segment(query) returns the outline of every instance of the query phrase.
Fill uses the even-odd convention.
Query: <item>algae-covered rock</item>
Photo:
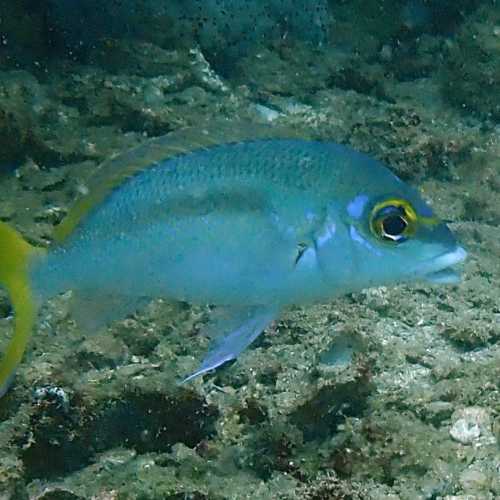
[[[206,404],[201,398],[189,391],[181,391],[174,394],[133,394],[122,395],[120,400],[109,399],[100,401],[79,400],[78,394],[68,395],[61,389],[53,388],[38,396],[29,429],[21,439],[23,446],[21,456],[27,477],[49,479],[80,470],[94,461],[96,454],[105,452],[118,446],[124,446],[140,453],[168,451],[175,443],[184,443],[188,446],[194,447],[213,433],[214,408]],[[44,456],[51,456],[51,461],[43,460]]]
[[[0,72],[0,163],[12,163],[24,159],[25,151],[38,146],[38,130],[40,126],[38,121],[47,104],[47,96],[36,78],[31,74],[25,71],[10,71],[8,72]]]
[[[450,42],[446,71],[443,74],[442,86],[444,94],[451,102],[465,113],[472,112],[478,113],[482,116],[491,118],[496,121],[500,121],[500,11],[497,6],[484,6],[465,23],[454,40]]]
[[[49,91],[47,85],[41,82],[33,75],[25,71],[9,71],[0,73],[0,163],[14,163],[19,164],[28,159],[32,159],[44,166],[57,166],[65,162],[81,160],[96,157],[95,144],[100,142],[107,143],[117,141],[106,135],[106,127],[88,127],[84,136],[77,130],[85,122],[78,108],[71,103],[66,104],[62,93],[54,97],[53,90]]]
[[[327,0],[313,0],[306,4],[296,0],[270,0],[263,2],[256,0],[233,0],[215,1],[186,0],[178,1],[144,0],[139,3],[130,0],[104,3],[94,0],[81,0],[75,5],[63,0],[50,0],[46,5],[46,20],[59,42],[68,50],[86,53],[104,40],[130,37],[150,42],[162,47],[199,45],[208,59],[219,69],[227,72],[235,61],[247,52],[250,47],[260,44],[268,45],[283,38],[299,39],[317,45],[327,40],[330,20]]]

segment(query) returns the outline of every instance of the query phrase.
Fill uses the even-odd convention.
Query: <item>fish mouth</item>
[[[451,267],[459,263],[464,261],[467,256],[467,252],[461,247],[457,246],[454,250],[445,252],[439,255],[430,261],[425,263],[417,268],[417,274],[425,281],[433,283],[448,284],[458,283],[460,280],[460,274]]]

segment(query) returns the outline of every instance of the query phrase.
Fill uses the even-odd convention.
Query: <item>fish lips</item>
[[[456,246],[453,250],[444,252],[433,259],[417,267],[416,274],[424,281],[436,284],[455,284],[460,282],[460,274],[451,267],[465,260],[467,256],[467,252],[461,246]]]

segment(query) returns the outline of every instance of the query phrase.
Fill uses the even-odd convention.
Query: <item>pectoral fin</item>
[[[199,368],[193,373],[183,380],[184,383],[207,372],[214,369],[231,360],[236,359],[241,352],[253,342],[279,313],[278,308],[260,306],[258,307],[236,308],[224,308],[223,314],[219,313],[212,323],[208,327],[208,333],[213,339],[209,351],[202,362]],[[216,336],[215,330],[219,330]]]

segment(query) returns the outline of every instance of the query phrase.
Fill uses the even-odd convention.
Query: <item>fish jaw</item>
[[[444,252],[433,259],[417,267],[415,274],[425,281],[437,284],[457,284],[460,280],[460,275],[451,267],[462,262],[466,259],[467,253],[465,249],[460,246],[456,246],[453,250]]]

